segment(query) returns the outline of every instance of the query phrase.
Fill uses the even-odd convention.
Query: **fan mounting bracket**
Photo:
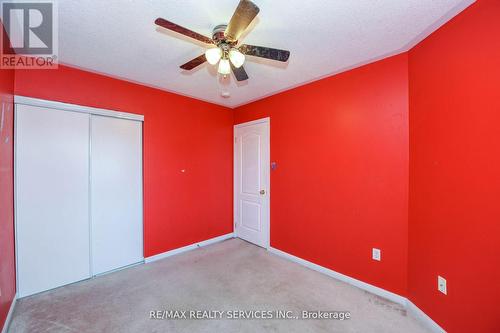
[[[216,26],[213,30],[212,37],[213,40],[216,45],[221,46],[221,44],[225,44],[231,46],[232,46],[236,45],[236,42],[230,42],[226,40],[225,33],[227,26],[227,24],[221,24]]]

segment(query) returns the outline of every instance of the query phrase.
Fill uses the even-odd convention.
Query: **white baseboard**
[[[303,259],[292,255],[277,249],[270,247],[269,250],[272,253],[302,265],[311,269],[327,275],[339,280],[347,283],[364,290],[404,306],[406,306],[407,300],[405,297],[396,294],[381,288],[372,285],[348,276]]]
[[[372,285],[348,276],[311,262],[272,247],[269,247],[269,252],[324,274],[374,294],[404,306],[411,315],[421,322],[423,326],[424,326],[434,333],[445,333],[447,332],[443,329],[427,315],[409,300],[407,298],[386,290]]]
[[[441,327],[433,320],[419,308],[413,303],[409,300],[407,300],[406,309],[407,307],[407,312],[419,321],[428,329],[432,332],[437,333],[446,333],[446,331]]]
[[[269,246],[269,252],[334,278],[347,283],[364,290],[404,306],[407,309],[408,313],[421,322],[426,328],[435,333],[446,333],[446,331],[442,328],[426,314],[407,298],[348,276],[290,254]],[[145,263],[149,263],[178,254],[220,242],[235,237],[234,233],[227,234],[189,245],[145,258]],[[9,310],[6,320],[2,329],[1,333],[7,333],[8,329],[14,310],[18,294],[16,293]]]
[[[18,296],[17,292],[14,296],[14,297],[10,306],[10,308],[5,321],[1,332],[3,333],[7,333],[12,317],[16,303]]]
[[[226,240],[234,237],[234,233],[231,233],[213,238],[199,242],[179,248],[168,251],[152,256],[145,258],[145,263],[149,263],[188,251],[201,247],[207,246],[212,244]]]

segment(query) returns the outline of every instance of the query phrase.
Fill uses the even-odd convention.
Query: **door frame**
[[[236,229],[238,196],[237,189],[237,183],[238,179],[237,176],[238,172],[237,168],[236,143],[236,129],[258,124],[267,124],[267,150],[269,155],[266,163],[264,172],[267,183],[267,189],[268,203],[266,208],[267,222],[264,227],[265,239],[265,247],[268,251],[271,247],[270,242],[270,232],[271,220],[270,211],[271,197],[270,168],[270,158],[271,154],[270,145],[270,117],[263,118],[234,125],[233,132],[233,232],[235,236],[239,238]]]

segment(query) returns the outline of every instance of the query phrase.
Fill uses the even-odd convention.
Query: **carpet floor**
[[[364,333],[389,332],[421,333],[429,332],[405,312],[404,307],[274,255],[263,249],[238,239],[233,239],[143,265],[136,266],[18,300],[12,319],[9,332],[13,333],[28,332],[239,332],[360,332]],[[302,319],[303,311],[320,311],[330,319]],[[349,312],[350,319],[339,320],[342,316],[346,317]]]

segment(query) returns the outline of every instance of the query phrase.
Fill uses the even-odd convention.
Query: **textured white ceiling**
[[[215,67],[205,64],[190,72],[182,71],[179,66],[204,52],[203,44],[156,26],[152,23],[158,17],[162,17],[210,37],[213,26],[228,22],[239,0],[72,0],[59,0],[59,58],[62,63],[166,90],[231,107],[238,106],[302,84],[407,50],[475,1],[472,0],[253,0],[260,8],[260,13],[242,39],[245,43],[291,50],[290,60],[285,64],[247,56],[245,67],[250,79],[238,84],[232,76],[224,80],[217,76]],[[229,91],[230,97],[225,99],[221,95],[221,91]]]

